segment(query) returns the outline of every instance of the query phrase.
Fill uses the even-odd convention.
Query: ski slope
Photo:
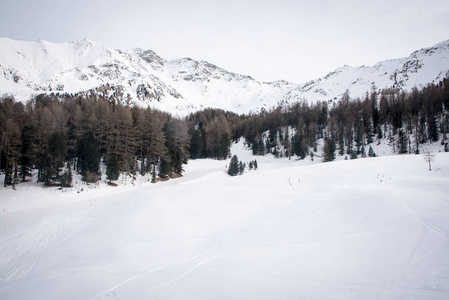
[[[430,171],[422,155],[401,155],[324,163],[251,156],[239,142],[232,150],[243,161],[258,159],[259,171],[249,171],[241,176],[231,177],[226,174],[227,161],[205,160],[190,161],[182,178],[154,184],[148,183],[144,177],[111,188],[103,182],[97,187],[82,186],[77,182],[75,188],[62,190],[37,187],[35,183],[19,184],[16,191],[1,188],[0,196],[0,299],[449,299],[449,153],[438,153]]]

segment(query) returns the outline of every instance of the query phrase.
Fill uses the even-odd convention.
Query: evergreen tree
[[[266,148],[268,153],[270,153],[274,151],[273,148],[276,148],[277,144],[277,129],[275,128],[270,128],[268,133],[268,137],[266,141]],[[275,154],[274,152],[273,154]]]
[[[206,151],[209,157],[220,159],[226,159],[228,156],[230,147],[231,139],[231,134],[230,130],[229,125],[224,115],[220,114],[220,115],[213,118],[210,122],[207,127],[206,133]]]
[[[193,132],[190,143],[190,149],[189,151],[192,158],[195,159],[203,157],[203,143],[201,134],[201,130],[197,129],[194,129]]]
[[[72,185],[72,180],[73,180],[71,167],[70,162],[67,162],[67,171],[65,172],[61,175],[60,184],[61,187],[71,187]]]
[[[241,161],[239,163],[239,174],[241,175],[243,174],[246,167],[246,164]]]
[[[252,142],[252,154],[255,155],[259,155],[259,144],[258,142],[254,142],[253,144]]]
[[[31,157],[32,149],[31,150],[32,142],[32,133],[33,135],[32,128],[29,126],[25,126],[23,130],[22,131],[22,144],[20,158],[20,164],[19,177],[23,180],[21,181],[25,181],[27,177],[31,177],[32,175],[32,155]]]
[[[44,178],[45,182],[51,184],[59,181],[60,177],[60,173],[65,162],[68,153],[68,149],[67,145],[66,136],[63,132],[54,132],[50,137],[48,144],[48,157],[47,163],[44,167]]]
[[[169,161],[164,158],[162,158],[159,165],[158,172],[159,170],[158,175],[161,178],[166,178],[170,175],[171,171],[171,166],[170,161]]]
[[[398,150],[399,154],[402,154],[407,153],[407,139],[406,135],[402,129],[400,129],[399,132],[398,141],[398,145],[399,149]]]
[[[148,111],[147,112],[149,115],[146,117],[150,119],[150,124],[149,139],[146,150],[150,162],[152,167],[152,183],[156,182],[156,169],[162,158],[166,161],[169,161],[168,150],[166,146],[166,141],[164,133],[162,129],[163,125],[162,117]]]
[[[182,121],[178,119],[172,119],[167,121],[165,125],[166,143],[170,159],[164,161],[168,163],[171,162],[174,172],[181,174],[183,170],[182,166],[187,160],[189,156],[188,150],[189,144],[189,138],[186,124]]]
[[[79,141],[78,150],[78,165],[77,163],[78,170],[82,176],[82,181],[92,182],[96,182],[96,179],[98,179],[99,171],[99,153],[96,141],[91,132],[89,132]]]
[[[233,155],[231,159],[228,170],[228,174],[231,176],[235,176],[238,175],[239,171],[239,161],[237,155]]]
[[[373,149],[370,144],[368,154],[369,157],[376,157],[376,154],[375,154]]]
[[[259,151],[257,155],[259,155],[264,156],[265,154],[265,144],[262,138],[260,138],[258,143],[258,147]]]
[[[323,161],[326,162],[332,161],[335,160],[335,153],[336,149],[335,142],[330,138],[326,138],[324,142],[323,153]]]
[[[295,134],[295,136],[293,136],[292,141],[293,148],[292,150],[294,155],[298,156],[300,159],[304,159],[307,155],[307,148],[304,137],[302,134]]]
[[[118,180],[120,173],[120,168],[118,160],[116,156],[114,155],[111,155],[106,163],[106,177],[109,182],[113,181],[114,180]]]
[[[429,137],[431,140],[431,141],[435,142],[439,140],[439,135],[437,122],[437,118],[435,115],[431,115],[428,119],[429,120],[428,123],[429,123],[428,127],[429,133]]]
[[[2,152],[3,156],[1,158],[5,161],[4,165],[5,167],[4,188],[8,185],[14,185],[18,179],[17,172],[17,167],[20,160],[21,140],[21,136],[20,128],[18,128],[17,123],[11,118],[6,121],[5,128],[3,132],[1,142],[3,150]]]

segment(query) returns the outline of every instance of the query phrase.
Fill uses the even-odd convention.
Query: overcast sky
[[[345,1],[279,0],[272,1],[258,0],[192,0],[163,0],[159,1],[117,0],[0,0],[0,36],[16,39],[32,40],[43,39],[53,42],[64,42],[88,38],[106,46],[124,50],[138,47],[153,50],[166,59],[189,57],[198,60],[205,60],[229,71],[251,76],[260,81],[286,80],[300,83],[320,77],[345,64],[353,66],[370,65],[382,60],[407,56],[413,51],[433,45],[449,38],[449,0],[349,0]]]

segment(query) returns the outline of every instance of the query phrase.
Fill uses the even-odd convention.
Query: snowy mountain
[[[289,93],[293,97],[305,99],[312,101],[338,98],[348,89],[352,97],[359,97],[372,89],[373,85],[379,90],[388,89],[401,89],[410,91],[414,86],[421,88],[430,83],[437,83],[449,75],[449,39],[432,47],[415,51],[407,57],[383,61],[371,66],[352,67],[346,65],[335,70],[324,77],[300,85]]]
[[[449,75],[449,40],[428,48],[415,51],[408,57],[380,62],[373,66],[352,67],[344,66],[330,73],[326,76],[303,84],[298,84],[281,81],[267,83],[258,81],[250,77],[230,72],[204,61],[198,61],[188,58],[167,61],[151,50],[135,49],[125,51],[108,48],[87,39],[65,43],[52,43],[44,40],[32,41],[20,41],[0,37],[0,94],[10,94],[23,101],[38,93],[93,93],[101,96],[112,97],[124,103],[152,107],[178,114],[184,114],[207,107],[220,108],[240,113],[271,108],[280,104],[307,100],[312,102],[332,100],[339,97],[348,89],[353,97],[361,96],[375,85],[378,89],[393,88],[410,89],[415,86],[419,87],[432,82],[436,82]]]

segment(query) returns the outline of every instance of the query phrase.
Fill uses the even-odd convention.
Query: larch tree
[[[189,156],[188,150],[190,137],[189,138],[186,124],[181,120],[172,118],[166,122],[165,127],[166,143],[172,164],[173,170],[176,173],[181,174],[183,170],[182,166],[184,162],[186,162]]]

